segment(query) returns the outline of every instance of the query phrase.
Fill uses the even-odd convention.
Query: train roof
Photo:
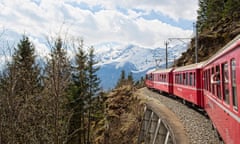
[[[232,40],[228,43],[222,48],[213,55],[206,61],[205,65],[207,65],[215,60],[221,56],[235,48],[239,45],[240,45],[240,34],[237,36]]]
[[[207,61],[203,61],[203,62],[192,64],[180,67],[175,68],[174,71],[175,72],[183,71],[197,69],[201,69],[206,62]]]
[[[166,73],[170,72],[175,68],[169,68],[167,69],[159,69],[153,72],[154,73]]]

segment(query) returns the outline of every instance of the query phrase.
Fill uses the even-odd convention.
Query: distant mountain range
[[[135,45],[125,45],[117,43],[107,43],[99,46],[95,46],[95,52],[96,58],[98,62],[97,66],[100,66],[100,70],[97,73],[101,81],[101,86],[104,90],[108,90],[114,88],[120,76],[122,70],[125,70],[127,76],[131,71],[135,80],[138,80],[145,76],[145,74],[148,70],[155,69],[157,65],[159,69],[160,68],[165,68],[165,48],[150,48],[142,47]],[[174,59],[180,58],[182,52],[186,51],[187,47],[187,43],[182,45],[177,45],[173,47],[168,48],[168,58],[169,66],[173,63]],[[39,41],[36,37],[31,39],[38,48],[36,52],[40,57],[38,58],[43,59],[48,56],[49,50],[43,41],[45,40]],[[21,35],[16,35],[18,34],[13,32],[8,35],[3,35],[2,39],[4,39],[0,41],[1,46],[5,46],[5,40],[10,43],[12,47],[16,45],[15,39],[21,38]],[[10,57],[5,55],[5,49],[8,49],[3,47],[3,48],[0,52],[0,59],[2,63],[0,63],[0,68],[1,70],[6,63],[6,60],[10,60]]]
[[[141,47],[134,45],[129,45],[125,46],[123,45],[116,44],[112,45],[107,45],[103,47],[96,49],[95,53],[98,63],[97,65],[100,66],[100,70],[97,73],[101,80],[101,85],[104,90],[108,90],[114,88],[120,76],[122,70],[124,70],[127,76],[131,71],[135,80],[139,80],[140,78],[145,76],[145,74],[148,70],[155,69],[157,65],[159,69],[160,68],[165,68],[166,64],[165,59],[165,52],[166,54],[165,48],[147,48]],[[168,48],[168,66],[172,65],[175,59],[180,57],[182,52],[186,51],[187,47],[185,43],[184,45],[177,45],[173,47]]]

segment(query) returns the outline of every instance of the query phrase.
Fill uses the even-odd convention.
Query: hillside
[[[231,40],[240,33],[240,22],[236,20],[228,19],[222,19],[222,20],[216,23],[214,24],[216,25],[211,26],[207,29],[206,29],[199,33],[198,40],[198,62],[204,61],[214,54]],[[190,46],[186,52],[182,53],[182,56],[177,60],[176,65],[179,66],[195,63],[195,39],[191,39],[191,44]]]
[[[93,127],[94,131],[94,143],[99,144],[132,144],[137,143],[137,139],[139,132],[142,115],[143,110],[143,106],[142,102],[138,99],[136,94],[134,93],[135,91],[131,85],[124,85],[114,90],[108,94],[107,99],[105,103],[106,106],[105,111],[105,117],[98,123]]]

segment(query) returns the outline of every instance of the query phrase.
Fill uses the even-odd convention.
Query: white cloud
[[[137,8],[149,11],[155,11],[160,12],[176,20],[180,19],[181,18],[189,20],[195,20],[196,18],[196,11],[198,7],[198,0],[160,0],[162,1],[156,0],[108,0],[101,0],[103,1],[95,0],[75,0],[75,2],[78,3],[84,2],[92,6],[97,5],[102,5],[107,9],[114,9],[117,7],[122,7],[130,9],[135,8]]]
[[[63,35],[68,35],[78,37],[83,37],[86,43],[90,45],[98,45],[102,43],[113,42],[125,44],[134,44],[146,47],[156,47],[163,46],[165,40],[170,37],[185,37],[191,35],[191,30],[184,30],[178,27],[162,22],[159,20],[148,20],[141,17],[141,16],[150,12],[154,11],[177,21],[177,20],[182,19],[194,21],[196,18],[197,0],[193,0],[189,1],[185,0],[150,0],[140,0],[142,1],[134,0],[123,1],[119,0],[57,0],[43,0],[39,1],[25,0],[1,0],[0,5],[1,10],[0,17],[1,25],[6,28],[19,34],[26,33],[36,38],[38,37],[42,38],[46,36],[50,36],[61,33]],[[41,49],[45,49],[37,39],[33,40]],[[90,8],[82,8],[83,3]],[[100,6],[100,10],[95,10],[95,6]],[[138,9],[142,11],[138,12],[132,9]],[[42,50],[38,50],[39,53],[44,54]],[[117,8],[123,8],[124,12]]]

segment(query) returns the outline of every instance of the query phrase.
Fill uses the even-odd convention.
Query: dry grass
[[[142,116],[143,108],[144,107],[142,103],[138,98],[138,97],[131,85],[126,85],[116,89],[109,94],[106,103],[106,113],[105,115],[104,124],[96,126],[95,137],[95,143],[100,144],[129,144],[129,143],[133,144],[137,143],[137,138],[139,133],[141,120]]]

